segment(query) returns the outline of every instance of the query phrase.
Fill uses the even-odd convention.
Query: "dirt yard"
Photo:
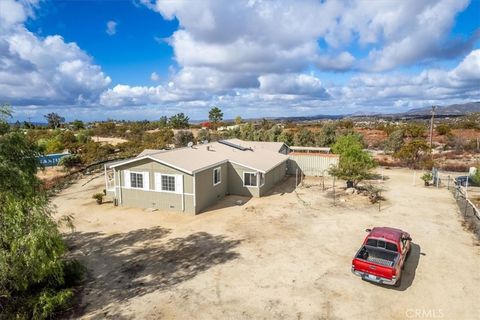
[[[89,269],[89,277],[81,293],[81,300],[71,317],[89,319],[404,319],[478,319],[480,314],[480,248],[470,233],[465,231],[453,197],[447,190],[423,187],[419,182],[412,187],[412,172],[404,169],[384,170],[387,177],[384,183],[386,202],[382,203],[380,211],[359,195],[344,195],[333,207],[332,190],[322,191],[319,180],[309,179],[304,187],[293,191],[294,180],[290,179],[278,186],[270,196],[258,199],[228,197],[209,211],[198,216],[115,207],[110,203],[97,206],[90,195],[102,190],[104,180],[101,176],[82,187],[89,177],[65,190],[54,200],[59,215],[74,214],[76,231],[67,236],[73,252]],[[410,232],[413,238],[412,253],[407,261],[400,288],[381,286],[363,281],[350,272],[352,258],[365,236],[364,229],[375,226],[395,226]],[[244,201],[243,205],[234,204],[239,198]]]
[[[92,140],[96,142],[99,142],[103,144],[109,144],[113,146],[115,146],[118,144],[123,143],[129,141],[127,140],[122,138],[114,137],[108,137],[92,136]]]

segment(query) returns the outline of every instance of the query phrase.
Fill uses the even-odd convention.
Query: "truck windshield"
[[[368,239],[366,243],[367,246],[382,248],[391,251],[398,252],[398,249],[396,244],[389,242],[381,240],[373,239]]]

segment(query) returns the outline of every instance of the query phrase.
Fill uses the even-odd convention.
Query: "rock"
[[[345,194],[351,194],[349,195],[355,194],[356,190],[355,188],[347,188],[345,192],[347,193]]]

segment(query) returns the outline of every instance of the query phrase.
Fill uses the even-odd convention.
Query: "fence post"
[[[298,180],[298,168],[296,169],[295,180],[295,189],[296,191]]]
[[[335,186],[335,176],[333,176],[333,203],[335,207],[336,205],[336,201]]]

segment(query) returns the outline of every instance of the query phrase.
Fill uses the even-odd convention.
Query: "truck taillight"
[[[398,270],[394,269],[393,268],[392,275],[395,276],[396,275],[396,271]]]

